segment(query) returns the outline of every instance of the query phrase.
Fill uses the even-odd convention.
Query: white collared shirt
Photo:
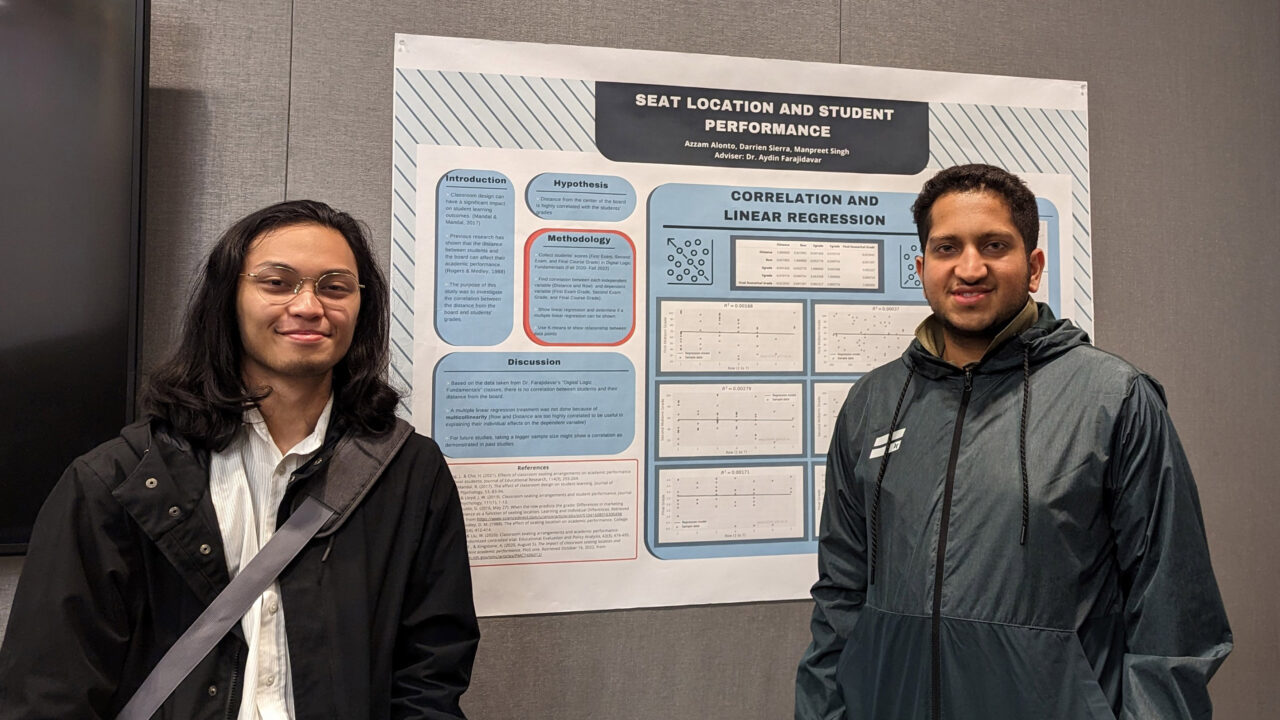
[[[327,431],[333,400],[331,395],[311,434],[285,453],[279,451],[260,412],[254,408],[244,413],[244,427],[226,449],[212,454],[210,465],[210,489],[224,546],[228,569],[232,578],[247,564],[272,537],[276,528],[278,511],[292,473],[320,449]],[[285,720],[294,718],[294,703],[283,607],[278,582],[273,582],[244,615],[241,623],[249,648],[242,684],[243,691],[238,720]]]

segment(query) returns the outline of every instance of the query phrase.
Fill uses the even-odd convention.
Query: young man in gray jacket
[[[946,168],[926,183],[912,208],[923,250],[916,267],[932,312],[903,356],[858,380],[840,412],[829,451],[812,622],[813,639],[797,670],[796,719],[891,718],[895,720],[1089,720],[1210,718],[1207,684],[1233,643],[1210,562],[1195,484],[1157,382],[1124,361],[1092,347],[1085,333],[1029,298],[1040,283],[1046,255],[1037,245],[1039,220],[1034,196],[1018,177],[988,165]]]
[[[74,462],[48,498],[37,521],[0,653],[0,719],[114,718],[171,646],[309,497],[334,513],[222,639],[177,686],[154,717],[176,720],[319,718],[463,718],[458,699],[467,687],[478,637],[458,492],[437,445],[394,416],[398,395],[385,381],[388,355],[388,291],[362,226],[346,214],[312,201],[291,201],[254,212],[231,227],[214,248],[199,277],[176,354],[153,373],[145,400],[150,416]]]

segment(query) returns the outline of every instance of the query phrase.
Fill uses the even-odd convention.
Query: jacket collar
[[[1034,325],[1039,318],[1037,302],[1029,298],[1021,311],[1005,325],[1005,326],[991,341],[984,352],[984,357],[1013,337]],[[920,323],[915,332],[915,336],[928,352],[939,358],[944,357],[945,337],[942,324],[934,313]]]
[[[981,360],[970,367],[971,371],[978,374],[1003,372],[1021,366],[1024,352],[1028,354],[1032,366],[1042,364],[1075,347],[1089,343],[1088,335],[1066,319],[1057,319],[1048,305],[1039,302],[1036,306],[1037,320],[1020,332],[1008,335],[998,343],[993,343]],[[930,351],[917,336],[903,355],[903,361],[925,377],[936,378],[961,375],[965,370],[945,361]]]
[[[110,492],[164,557],[175,567],[197,596],[207,603],[211,601],[229,581],[215,510],[208,496],[208,472],[207,453],[196,453],[185,441],[178,441],[166,433],[161,422],[144,420],[124,428],[121,435],[139,457],[137,465]]]
[[[216,513],[208,491],[208,453],[194,448],[184,439],[168,431],[166,422],[153,418],[125,427],[121,435],[138,456],[138,463],[112,491],[113,496],[204,602],[210,602],[229,582]],[[319,538],[336,532],[372,488],[414,429],[398,417],[391,431],[375,436],[344,432],[332,425],[329,437],[321,451],[296,472],[290,483],[290,513],[308,494],[336,512],[317,534]]]

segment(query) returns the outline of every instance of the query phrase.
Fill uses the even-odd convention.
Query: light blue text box
[[[532,179],[526,191],[526,201],[532,213],[544,219],[583,221],[618,222],[624,220],[632,214],[636,205],[636,194],[633,186],[625,179],[615,176],[557,173],[543,173]]]
[[[510,334],[514,309],[514,226],[515,194],[511,181],[501,173],[483,170],[458,169],[445,173],[437,187],[435,322],[437,333],[446,342],[453,345],[496,345]]]
[[[635,423],[635,368],[625,356],[615,353],[485,353],[465,352],[448,354],[435,366],[432,435],[447,456],[458,458],[480,457],[613,455],[621,452],[633,442]]]

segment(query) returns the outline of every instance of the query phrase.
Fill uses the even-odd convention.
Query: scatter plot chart
[[[658,455],[664,458],[797,455],[803,453],[803,385],[799,383],[712,384],[692,383],[664,383],[658,386]]]
[[[814,466],[814,476],[813,480],[814,494],[813,493],[814,503],[813,507],[814,513],[813,533],[816,538],[820,529],[825,497],[826,483],[826,464],[822,464]]]
[[[836,421],[841,408],[853,383],[829,383],[821,382],[813,384],[813,423],[814,431],[812,452],[816,455],[824,454],[828,449]]]
[[[710,285],[714,283],[713,262],[713,244],[710,238],[695,236],[685,237],[666,237],[658,256],[660,277],[665,279],[667,284],[678,285]]]
[[[801,372],[804,368],[804,305],[800,302],[752,302],[668,301],[660,302],[660,372]]]
[[[815,350],[815,371],[821,373],[865,373],[901,355],[913,338],[915,329],[930,312],[927,305],[890,305],[818,304],[814,306],[815,326],[814,340]]]
[[[665,468],[658,471],[658,541],[663,544],[804,538],[804,468],[800,466],[762,466],[756,467],[690,468]]]

